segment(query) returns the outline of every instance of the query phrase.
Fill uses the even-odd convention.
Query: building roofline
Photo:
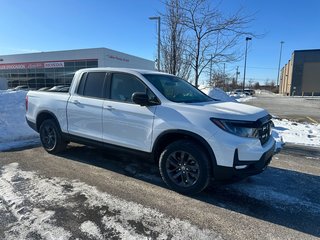
[[[320,49],[309,49],[305,50],[294,50],[294,54],[296,52],[307,52],[316,51],[320,51]]]
[[[60,50],[55,50],[49,51],[51,50],[45,51],[33,51],[21,53],[8,54],[4,55],[0,55],[2,57],[9,56],[24,55],[37,54],[52,53],[65,52],[69,52],[85,50],[99,50],[106,49],[114,51],[116,50],[114,50],[102,47],[97,47],[99,48],[86,48],[76,49]]]
[[[41,54],[50,54],[57,53],[70,52],[81,51],[85,51],[100,50],[100,51],[104,50],[111,51],[117,53],[123,54],[140,59],[145,60],[153,61],[154,60],[147,59],[142,57],[127,53],[112,49],[104,47],[98,47],[94,48],[86,48],[74,49],[62,50],[44,51],[37,51],[26,53],[18,53],[12,54],[0,55],[1,58],[4,58],[8,56],[16,56],[27,55],[36,54],[34,55]]]

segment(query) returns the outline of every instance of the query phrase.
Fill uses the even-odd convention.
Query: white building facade
[[[92,48],[90,49],[86,49],[59,51],[22,54],[6,55],[0,56],[0,78],[7,79],[9,88],[24,85],[30,86],[28,88],[38,89],[42,87],[60,85],[69,85],[71,82],[75,71],[83,68],[102,67],[119,67],[141,69],[154,70],[155,66],[154,62],[146,59],[105,48]]]

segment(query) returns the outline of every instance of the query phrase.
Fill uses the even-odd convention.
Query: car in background
[[[255,94],[255,90],[251,89],[244,89],[244,93],[251,96]]]
[[[51,88],[48,90],[46,91],[53,92],[68,92],[69,90],[69,86],[65,85],[59,85],[55,86]]]
[[[53,87],[43,87],[37,90],[40,91],[47,91],[51,88]]]
[[[239,89],[235,89],[237,90],[234,90],[230,93],[233,94],[241,96],[242,95],[251,96],[255,94],[255,91],[252,89],[243,89],[245,90]]]
[[[18,86],[12,89],[12,91],[17,91],[22,90],[26,91],[30,90],[29,86],[27,85],[22,85]]]
[[[235,96],[233,95],[238,96],[245,96],[243,95],[247,96],[250,94],[245,92],[241,89],[236,89],[232,91],[231,94],[231,95]]]
[[[68,86],[61,88],[56,91],[60,92],[69,92],[70,87]]]

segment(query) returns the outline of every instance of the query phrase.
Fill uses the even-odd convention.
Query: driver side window
[[[146,87],[140,80],[133,76],[128,74],[118,73],[114,73],[112,77],[111,88],[111,93],[110,98],[113,100],[124,102],[133,103],[132,100],[132,94],[136,92],[146,92]]]

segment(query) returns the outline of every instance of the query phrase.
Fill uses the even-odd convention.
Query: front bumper
[[[238,149],[235,150],[234,155],[233,166],[231,167],[219,166],[220,165],[215,166],[213,174],[214,178],[214,180],[224,180],[228,179],[237,178],[241,179],[250,176],[258,174],[265,170],[271,161],[272,157],[275,153],[275,144],[273,144],[273,145],[269,150],[262,154],[261,158],[257,161],[239,161],[238,153]]]

